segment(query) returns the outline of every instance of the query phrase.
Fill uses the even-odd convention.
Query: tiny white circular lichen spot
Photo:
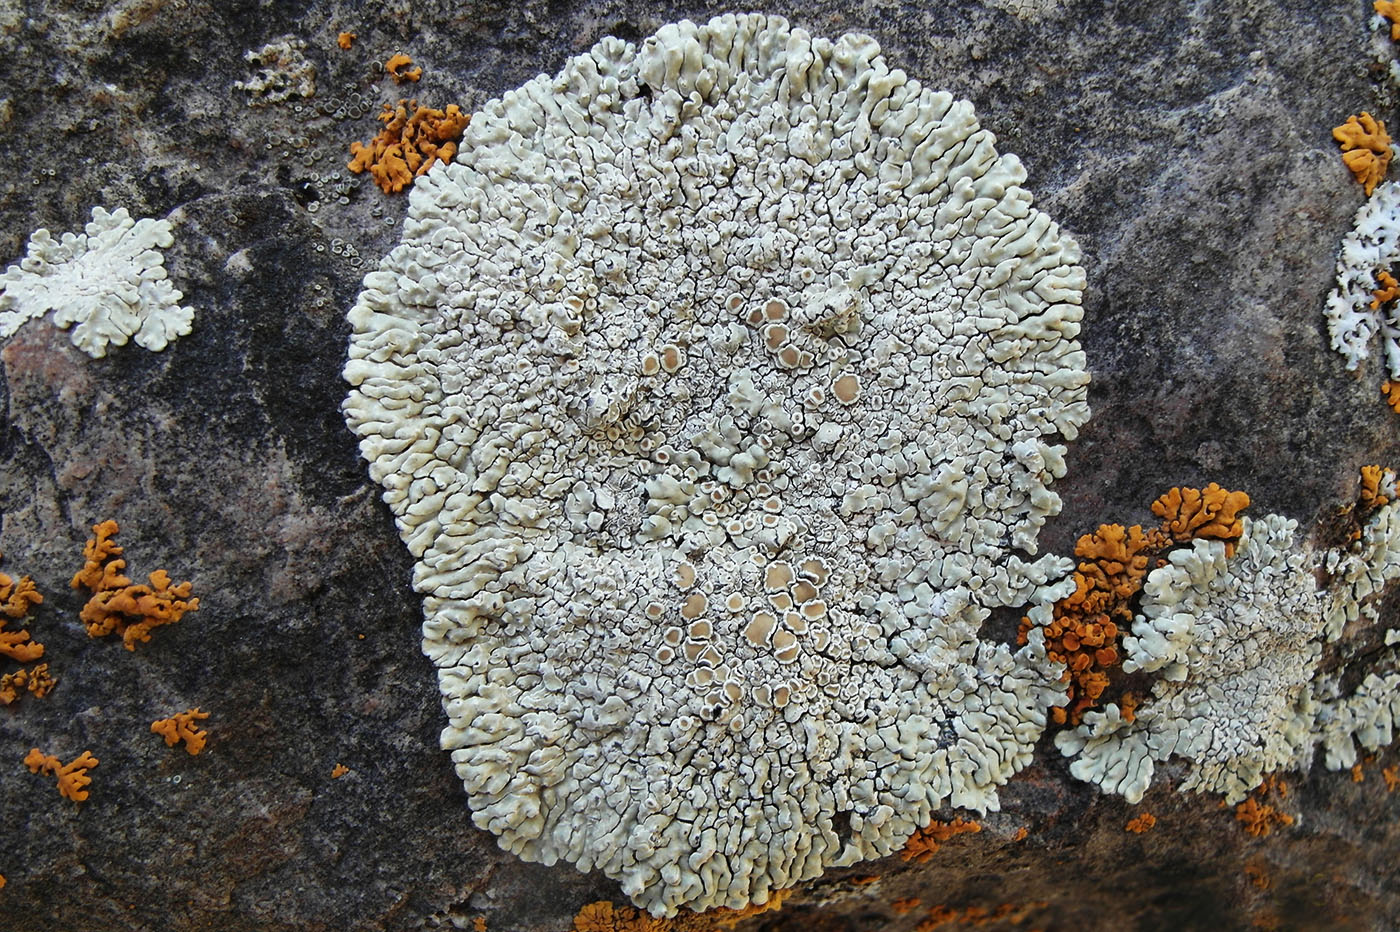
[[[466,787],[474,819],[522,857],[604,870],[640,905],[658,913],[765,902],[771,890],[896,848],[941,805],[994,808],[997,787],[1024,765],[1060,692],[1037,633],[1017,652],[977,636],[989,611],[1063,596],[1068,560],[1025,558],[1059,500],[1047,486],[1064,471],[1063,447],[1087,418],[1085,359],[1076,342],[1083,282],[1077,247],[1032,205],[1019,161],[997,152],[968,105],[888,68],[870,37],[814,38],[779,19],[755,15],[669,25],[637,46],[610,39],[474,114],[456,161],[415,183],[402,243],[369,275],[354,310],[345,413],[418,566],[414,582],[425,598],[424,650],[435,661],[449,723],[442,738]]]

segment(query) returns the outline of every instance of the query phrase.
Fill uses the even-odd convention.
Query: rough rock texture
[[[165,266],[194,313],[193,330],[159,354],[126,345],[92,361],[46,320],[27,323],[1,347],[0,545],[7,573],[32,575],[47,598],[28,624],[60,682],[52,694],[0,709],[0,814],[10,829],[0,859],[0,927],[17,930],[369,929],[468,928],[481,916],[492,930],[562,932],[585,902],[625,899],[607,878],[519,862],[472,825],[461,784],[437,742],[443,719],[431,662],[423,657],[410,560],[339,416],[350,308],[365,270],[397,240],[406,202],[345,171],[349,142],[374,133],[373,112],[400,93],[373,65],[402,49],[425,71],[411,92],[427,105],[474,108],[613,33],[632,40],[706,8],[638,3],[299,5],[138,0],[120,5],[0,2],[1,261],[17,261],[33,229],[78,230],[95,204],[172,222]],[[805,3],[769,7],[816,34],[872,33],[893,65],[975,104],[980,122],[1024,162],[1037,203],[1081,243],[1089,285],[1080,340],[1089,357],[1093,417],[1068,449],[1063,512],[1040,533],[1041,552],[1068,553],[1076,536],[1105,521],[1146,521],[1146,504],[1169,486],[1219,483],[1250,492],[1256,513],[1281,513],[1315,529],[1353,498],[1357,466],[1400,459],[1396,417],[1381,404],[1376,357],[1352,373],[1328,346],[1321,306],[1334,283],[1335,251],[1363,196],[1338,157],[1329,129],[1357,111],[1396,117],[1384,80],[1393,51],[1365,5],[997,2],[928,5]],[[1076,780],[1047,740],[1032,765],[1001,790],[1002,811],[919,866],[892,858],[826,874],[748,929],[913,929],[933,907],[1041,903],[1028,925],[1098,929],[1195,927],[1384,928],[1400,923],[1400,794],[1388,794],[1379,770],[1397,762],[1394,749],[1363,765],[1363,783],[1316,766],[1278,803],[1297,820],[1266,838],[1248,837],[1214,798],[1176,792],[1186,768],[1168,761],[1137,809]],[[133,567],[193,580],[201,608],[131,652],[83,634],[69,581],[92,523],[114,517]],[[250,106],[246,53],[291,35],[315,70],[315,96]],[[73,805],[21,764],[32,745],[67,760],[88,748],[100,759],[87,803]],[[195,705],[208,712],[209,747],[195,758],[149,733],[149,722]],[[1331,647],[1321,663],[1351,689],[1382,640],[1370,629]],[[1142,836],[1122,827],[1144,808],[1159,820]],[[1017,617],[1009,611],[982,630],[1011,639]],[[922,905],[900,916],[890,904],[912,896]],[[339,31],[359,34],[350,51],[335,47]]]

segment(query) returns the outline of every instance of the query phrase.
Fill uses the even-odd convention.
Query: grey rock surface
[[[442,720],[433,668],[418,650],[420,607],[410,585],[411,562],[339,416],[348,309],[365,271],[396,242],[406,202],[345,171],[348,142],[370,138],[379,104],[405,96],[470,110],[611,34],[633,40],[706,7],[618,0],[494,4],[304,2],[285,6],[176,0],[0,3],[0,264],[18,259],[33,229],[79,230],[94,203],[172,221],[176,237],[165,263],[196,313],[193,331],[159,354],[128,346],[91,361],[45,320],[29,323],[0,349],[0,543],[6,573],[32,575],[46,598],[29,625],[61,683],[50,696],[0,709],[0,817],[8,828],[0,860],[0,928],[15,930],[303,930],[467,928],[480,916],[493,932],[564,932],[583,903],[625,899],[606,878],[519,862],[472,825],[462,789],[436,739]],[[1039,0],[845,5],[823,1],[769,7],[816,34],[872,33],[893,65],[973,102],[983,124],[1025,162],[1038,203],[1081,242],[1090,286],[1081,338],[1093,373],[1093,419],[1070,449],[1064,512],[1041,535],[1043,548],[1064,553],[1099,522],[1148,522],[1147,504],[1169,486],[1216,483],[1250,492],[1255,513],[1280,512],[1316,528],[1353,497],[1360,464],[1400,462],[1399,421],[1380,401],[1375,361],[1352,374],[1328,347],[1321,313],[1339,242],[1363,196],[1339,160],[1329,129],[1357,111],[1396,116],[1384,78],[1395,51],[1365,4],[1178,2],[1148,5]],[[920,866],[893,858],[826,875],[744,929],[912,930],[933,907],[1041,903],[1024,928],[1394,928],[1400,921],[1400,800],[1379,778],[1395,751],[1366,766],[1364,783],[1318,768],[1293,780],[1285,808],[1299,820],[1262,840],[1247,836],[1216,800],[1155,787],[1137,810],[1077,782],[1047,739],[1034,765],[1003,790],[1003,810]],[[115,517],[133,577],[160,567],[194,582],[201,608],[129,654],[113,639],[89,640],[76,618],[83,599],[68,586],[93,522]],[[290,35],[315,69],[315,96],[265,102],[234,85],[254,75],[243,55]],[[100,759],[89,802],[74,806],[19,763],[32,745],[67,759],[88,748]],[[151,720],[196,705],[211,713],[209,749],[195,758],[149,734]],[[402,50],[425,69],[419,84],[398,89],[375,66]],[[1160,819],[1153,832],[1128,835],[1122,826],[1143,808]],[[1373,639],[1328,658],[1335,667],[1376,647]],[[922,906],[901,916],[889,904],[912,896]],[[359,34],[351,50],[336,48],[339,31]]]

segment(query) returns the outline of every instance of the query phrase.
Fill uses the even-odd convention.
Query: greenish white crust
[[[891,854],[941,805],[996,809],[996,788],[1025,765],[1062,690],[1038,632],[1018,651],[977,636],[992,608],[1032,604],[1039,615],[1073,588],[1065,558],[1022,559],[1060,502],[1048,485],[1064,473],[1063,446],[1087,419],[1085,358],[1077,343],[1083,276],[1077,246],[1032,205],[1019,160],[998,154],[968,105],[887,68],[871,38],[814,39],[775,17],[729,16],[667,26],[638,46],[612,39],[474,113],[456,160],[415,183],[403,241],[369,276],[353,311],[346,416],[417,565],[414,583],[425,598],[424,649],[436,664],[449,724],[443,733],[478,823],[523,858],[604,871],[651,912],[745,906],[828,867]]]
[[[132,219],[124,207],[112,212],[94,206],[91,219],[82,234],[66,233],[56,240],[47,229],[38,229],[30,238],[26,256],[0,276],[0,339],[9,337],[25,322],[53,310],[54,325],[71,329],[72,343],[94,358],[104,357],[109,345],[124,345],[130,337],[146,349],[158,351],[191,329],[193,309],[178,305],[183,295],[169,282],[160,250],[174,243],[168,220]]]
[[[1201,541],[1170,555],[1169,564],[1152,572],[1144,584],[1142,609],[1124,643],[1124,670],[1158,672],[1150,697],[1138,708],[1134,722],[1124,722],[1117,704],[1085,715],[1082,726],[1057,735],[1057,746],[1072,757],[1071,773],[1137,803],[1150,785],[1156,764],[1176,756],[1189,765],[1180,789],[1220,793],[1236,803],[1273,771],[1308,768],[1319,739],[1325,744],[1327,765],[1333,769],[1354,763],[1353,737],[1369,750],[1389,742],[1399,707],[1383,687],[1394,685],[1395,674],[1370,674],[1353,696],[1341,697],[1332,682],[1316,676],[1325,644],[1340,638],[1349,623],[1376,621],[1375,596],[1400,573],[1400,505],[1391,503],[1377,510],[1352,546],[1318,554],[1293,540],[1297,523],[1277,515],[1244,521],[1244,532],[1232,559],[1219,541]],[[1316,579],[1325,574],[1329,584],[1320,589]]]

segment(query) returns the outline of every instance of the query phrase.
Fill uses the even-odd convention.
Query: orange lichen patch
[[[1363,782],[1365,778],[1362,763],[1358,762],[1351,768],[1350,773],[1352,782],[1359,784]]]
[[[3,889],[6,884],[6,880],[4,876],[0,874],[0,889]]]
[[[1235,544],[1242,533],[1242,523],[1239,512],[1248,507],[1251,502],[1247,493],[1227,491],[1215,483],[1210,483],[1205,489],[1173,488],[1152,504],[1152,512],[1163,520],[1162,530],[1179,544],[1196,539],[1224,540],[1226,556],[1233,556]]]
[[[1397,281],[1387,269],[1382,269],[1374,274],[1379,287],[1373,291],[1373,297],[1371,303],[1372,309],[1379,309],[1384,305],[1400,297],[1400,281]]]
[[[1264,868],[1255,864],[1246,864],[1243,871],[1248,880],[1256,887],[1261,890],[1266,890],[1270,888],[1271,884],[1271,880],[1268,874]]]
[[[1019,925],[1028,921],[1033,914],[1047,907],[1049,902],[1041,901],[1021,906],[1005,903],[993,909],[977,906],[957,908],[940,904],[931,908],[926,918],[915,927],[915,932],[932,932],[950,925],[981,927],[997,924]]]
[[[62,764],[57,757],[45,754],[36,746],[24,757],[24,763],[33,774],[41,772],[57,778],[58,789],[61,795],[76,802],[84,802],[88,797],[89,793],[86,788],[91,782],[91,778],[87,776],[87,770],[96,767],[99,762],[89,751],[85,751],[67,765]]]
[[[397,106],[385,105],[378,118],[385,124],[377,136],[366,145],[355,141],[349,146],[352,158],[347,167],[354,173],[370,172],[376,183],[386,193],[398,193],[439,161],[446,163],[451,161],[470,118],[455,103],[442,110],[419,106],[416,100],[401,100]]]
[[[198,755],[206,745],[208,732],[197,728],[196,722],[209,718],[209,713],[202,712],[196,707],[176,714],[168,718],[155,721],[150,725],[150,731],[163,737],[167,746],[173,746],[183,739],[189,755]]]
[[[172,584],[166,570],[156,570],[148,575],[149,584],[134,584],[123,573],[127,562],[120,557],[124,550],[111,539],[120,529],[115,521],[109,520],[93,526],[93,536],[84,547],[85,565],[70,582],[73,588],[86,587],[93,593],[79,615],[90,637],[101,637],[115,632],[121,634],[126,649],[134,651],[136,642],[149,642],[153,628],[178,622],[185,612],[198,610],[199,598],[190,598],[191,582]]]
[[[333,768],[330,775],[332,779],[338,779],[344,776],[350,772],[351,769],[341,763],[337,763]]]
[[[900,855],[902,860],[923,863],[928,862],[943,843],[960,834],[981,832],[982,826],[977,822],[956,818],[950,822],[934,820],[914,833],[906,843]]]
[[[1381,491],[1381,486],[1385,479],[1384,470],[1378,465],[1361,466],[1361,487],[1358,500],[1365,508],[1378,508],[1388,503],[1389,497]]]
[[[1143,813],[1128,822],[1125,827],[1125,831],[1137,834],[1143,833],[1154,827],[1157,823],[1156,817],[1150,813]]]
[[[473,920],[473,928],[474,932],[487,932],[487,920],[483,917],[475,917]]]
[[[1395,0],[1375,0],[1373,7],[1376,13],[1391,23],[1390,30],[1390,36],[1393,41],[1400,41],[1400,3]]]
[[[1363,188],[1368,198],[1385,175],[1392,156],[1391,141],[1383,122],[1375,119],[1366,111],[1357,116],[1348,117],[1345,123],[1332,129],[1333,138],[1341,145],[1343,162]]]
[[[385,71],[399,84],[419,81],[422,75],[421,67],[409,67],[412,63],[411,57],[401,52],[390,57],[385,64]]]
[[[1028,829],[1022,825],[1012,837],[1012,842],[1019,842],[1025,840],[1029,834]]]
[[[1056,724],[1078,724],[1084,712],[1099,705],[1121,663],[1119,637],[1133,617],[1132,601],[1156,561],[1167,548],[1198,538],[1223,540],[1230,555],[1242,530],[1239,512],[1250,504],[1246,492],[1230,492],[1213,483],[1202,490],[1177,486],[1153,502],[1152,511],[1164,521],[1161,528],[1107,524],[1080,538],[1074,551],[1081,561],[1074,575],[1076,590],[1054,606],[1051,622],[1043,628],[1047,656],[1065,666],[1063,677],[1068,693],[1066,705],[1050,710]],[[1122,717],[1132,722],[1138,698],[1127,694],[1121,700]],[[1024,645],[1034,622],[1023,616],[1017,641]]]
[[[1383,384],[1382,391],[1386,398],[1387,403],[1395,412],[1400,413],[1400,382],[1386,380]]]
[[[1266,837],[1271,833],[1275,825],[1291,825],[1294,821],[1292,817],[1279,811],[1273,806],[1262,803],[1254,796],[1250,796],[1235,807],[1236,820],[1241,823],[1249,834],[1256,837]]]
[[[878,882],[881,878],[877,875],[863,875],[850,878],[852,884],[861,886],[870,885]]]
[[[43,597],[37,590],[31,578],[25,575],[17,581],[7,574],[0,572],[0,617],[0,649],[0,653],[22,663],[29,663],[41,657],[44,650],[43,645],[31,640],[28,630],[10,631],[3,630],[8,621],[23,618],[34,606],[43,602]]]
[[[922,900],[919,898],[904,898],[893,901],[890,905],[892,910],[898,915],[906,915],[922,905]]]
[[[607,901],[599,901],[585,905],[574,917],[573,932],[712,932],[716,929],[730,929],[743,920],[756,915],[779,909],[793,890],[773,890],[767,903],[738,909],[719,908],[700,913],[684,911],[674,919],[658,919],[629,906],[620,906]]]
[[[340,32],[337,37],[337,44],[340,49],[349,51],[358,35],[352,32]]]
[[[0,704],[8,705],[13,703],[26,691],[38,698],[47,695],[56,684],[57,680],[49,675],[49,664],[40,664],[30,669],[22,669],[0,677]]]

